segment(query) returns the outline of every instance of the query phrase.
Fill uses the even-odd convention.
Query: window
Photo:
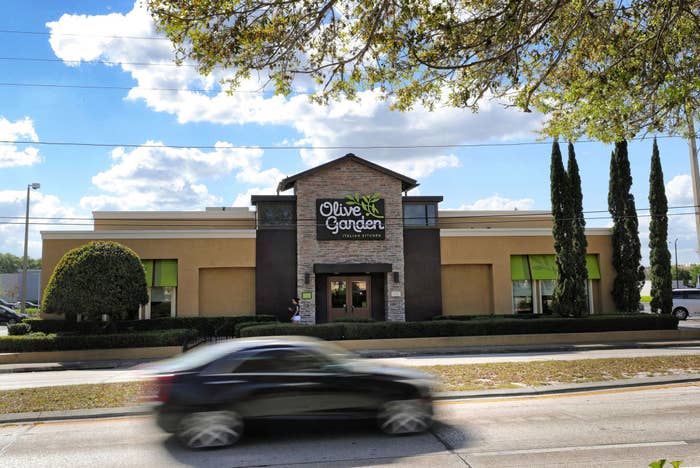
[[[404,203],[403,208],[404,226],[413,227],[433,227],[437,225],[437,208],[436,203]]]
[[[258,228],[294,228],[296,221],[296,205],[292,202],[259,202],[257,205],[257,218]]]
[[[517,281],[513,281],[513,309],[515,313],[533,313],[534,311],[533,304],[532,281],[528,280],[519,280]]]
[[[552,302],[553,303],[554,290],[556,286],[556,280],[540,280],[540,292],[542,304],[542,310],[541,308],[543,314],[553,314]]]
[[[172,317],[176,316],[176,312],[177,308],[176,304],[178,277],[178,261],[175,259],[169,260],[142,260],[146,276],[146,280],[149,296],[149,302],[140,312],[140,318],[149,319],[153,318]]]
[[[554,255],[511,255],[511,274],[513,289],[513,313],[532,313],[553,314],[553,297],[557,282],[558,273]],[[586,286],[586,296],[589,312],[593,312],[592,294],[593,286],[592,281],[600,279],[597,255],[586,255],[586,265],[589,279]]]
[[[274,349],[251,353],[249,356],[243,358],[241,363],[235,370],[236,373],[282,373],[305,372],[316,372],[321,371],[324,366],[330,364],[330,361],[317,354],[305,350],[287,349]]]

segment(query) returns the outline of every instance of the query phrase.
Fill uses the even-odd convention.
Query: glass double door
[[[330,322],[339,318],[371,318],[370,276],[349,276],[345,277],[337,276],[328,277],[328,318]]]

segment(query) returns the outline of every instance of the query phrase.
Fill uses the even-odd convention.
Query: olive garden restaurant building
[[[408,192],[419,184],[415,180],[351,154],[284,179],[279,184],[277,193],[292,190],[293,195],[253,195],[254,211],[247,208],[208,208],[204,211],[134,212],[93,212],[93,231],[43,231],[42,292],[60,258],[69,250],[93,240],[113,240],[132,248],[143,260],[151,302],[141,311],[142,318],[173,316],[223,316],[271,314],[288,321],[290,298],[300,296],[302,319],[304,323],[322,323],[345,317],[393,321],[425,320],[437,315],[549,313],[556,277],[550,211],[489,211],[439,210],[441,196],[408,196]],[[614,307],[610,293],[615,273],[611,263],[610,229],[587,229],[588,302],[591,313],[612,312]]]

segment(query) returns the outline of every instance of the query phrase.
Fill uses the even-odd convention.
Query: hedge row
[[[439,315],[435,316],[430,319],[439,321],[446,320],[456,320],[460,321],[479,320],[494,320],[507,319],[530,320],[534,320],[550,318],[565,318],[557,315],[545,314],[540,314],[525,313],[521,314],[493,314],[471,315]],[[616,313],[596,314],[592,317],[624,316],[626,317],[633,316],[640,313],[634,312],[620,312]]]
[[[193,329],[203,336],[234,336],[236,324],[244,322],[272,322],[278,319],[273,315],[255,315],[253,316],[218,317],[172,317],[142,320],[99,322],[92,321],[70,322],[63,320],[26,319],[22,322],[29,324],[32,332],[53,333],[71,333],[83,335],[109,334],[127,332],[137,332],[176,329]]]
[[[317,325],[269,324],[249,326],[240,330],[240,337],[280,335],[298,335],[313,336],[330,340],[373,339],[457,336],[472,336],[495,335],[561,333],[655,330],[677,329],[678,319],[671,316],[641,315],[639,316],[593,316],[582,318],[543,318],[536,320],[505,319],[501,320],[454,321],[444,320],[420,322],[335,323]]]
[[[141,347],[176,346],[181,346],[194,332],[190,329],[173,329],[136,333],[130,333],[95,335],[76,335],[32,334],[21,336],[6,336],[0,337],[0,352],[29,352],[89,349],[103,349]]]

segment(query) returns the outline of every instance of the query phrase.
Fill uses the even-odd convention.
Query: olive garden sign
[[[383,240],[385,236],[385,212],[384,199],[381,199],[379,193],[364,195],[356,194],[347,196],[343,199],[316,199],[317,240]]]

